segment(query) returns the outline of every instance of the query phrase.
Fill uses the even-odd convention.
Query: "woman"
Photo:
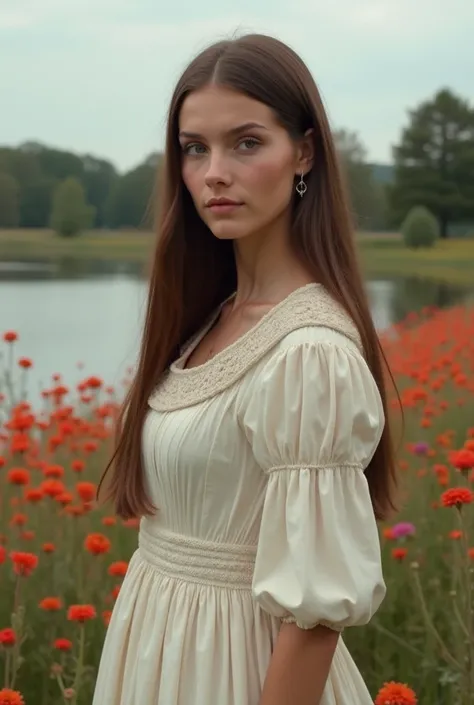
[[[376,520],[385,516],[392,506],[393,458],[387,421],[381,355],[356,261],[350,218],[329,126],[314,80],[300,58],[282,42],[260,34],[213,44],[194,59],[179,81],[170,106],[161,194],[159,236],[152,271],[145,327],[137,373],[123,408],[108,494],[121,517],[141,517],[139,547],[132,559],[108,627],[93,705],[367,705],[373,701],[339,634],[345,627],[367,623],[385,597]]]

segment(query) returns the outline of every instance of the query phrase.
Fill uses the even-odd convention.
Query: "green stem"
[[[80,629],[79,648],[79,652],[76,671],[73,687],[74,693],[73,705],[77,705],[78,694],[80,682],[82,677],[84,657],[85,637],[85,628],[84,624],[81,624]]]
[[[468,645],[467,684],[469,693],[474,693],[474,648],[473,609],[472,590],[470,568],[470,561],[468,553],[469,545],[466,526],[465,526],[461,508],[458,512],[460,525],[463,554],[462,561],[463,573],[465,577],[467,633]]]
[[[5,665],[4,682],[4,686],[5,688],[9,688],[9,668],[10,656],[10,652],[8,648],[6,648],[5,659]]]
[[[462,667],[449,651],[434,624],[427,608],[418,574],[415,569],[413,572],[416,589],[425,621],[427,627],[434,637],[440,648],[443,655],[444,659],[454,667],[461,673],[463,671]]]

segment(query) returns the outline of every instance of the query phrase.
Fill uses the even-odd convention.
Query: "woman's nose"
[[[205,177],[206,185],[211,187],[218,183],[225,184],[229,184],[231,180],[228,165],[226,161],[222,156],[216,154],[210,157],[208,168]]]

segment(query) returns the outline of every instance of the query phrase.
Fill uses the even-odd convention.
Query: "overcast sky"
[[[152,151],[162,148],[165,116],[173,87],[185,65],[199,50],[216,39],[256,31],[271,34],[290,44],[304,59],[317,81],[333,126],[358,131],[372,161],[391,162],[391,145],[395,143],[407,118],[407,111],[446,85],[474,103],[474,0],[231,0],[0,0],[0,145],[17,145],[29,139],[53,146],[110,159],[120,171],[133,167]]]

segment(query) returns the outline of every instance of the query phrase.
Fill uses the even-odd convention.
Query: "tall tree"
[[[394,183],[389,192],[391,205],[395,216],[400,223],[413,206],[423,205],[436,215],[439,221],[441,237],[447,237],[450,225],[468,221],[474,217],[474,111],[467,102],[446,88],[436,94],[432,100],[428,100],[409,112],[409,124],[403,129],[400,142],[393,150],[395,165],[395,176]]]
[[[69,177],[60,182],[55,191],[53,201],[53,207],[51,215],[51,226],[58,234],[68,237],[79,234],[83,230],[90,228],[94,220],[95,210],[93,206],[87,205],[82,184],[75,177]]]
[[[18,227],[20,214],[19,209],[19,194],[20,188],[17,180],[9,174],[0,172],[0,227],[11,228]]]
[[[371,230],[383,228],[385,221],[386,200],[384,186],[374,180],[373,167],[367,163],[366,151],[357,134],[345,129],[338,129],[333,135],[345,177],[351,200],[355,220],[359,228],[363,230]]]

